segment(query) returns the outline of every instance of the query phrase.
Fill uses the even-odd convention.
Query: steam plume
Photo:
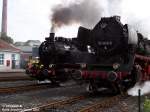
[[[144,8],[146,12],[142,12],[142,11],[139,13],[136,9],[137,6],[138,8],[142,6],[142,3],[148,4],[147,1],[148,0],[138,0],[138,5],[136,4],[137,0],[74,0],[74,2],[69,2],[71,3],[69,5],[65,5],[65,3],[60,4],[62,5],[56,5],[52,10],[51,21],[53,24],[52,28],[50,29],[54,31],[55,28],[59,28],[64,25],[69,25],[75,23],[79,23],[79,24],[88,28],[92,28],[100,19],[100,18],[106,16],[104,17],[110,16],[117,15],[121,16],[121,20],[124,20],[121,22],[126,23],[132,25],[135,29],[147,36],[150,35],[149,33],[150,23],[149,19],[150,15],[146,14],[143,16],[140,16],[140,13],[143,15],[143,13],[147,12],[146,8]],[[129,10],[129,9],[133,9],[134,10]]]
[[[52,23],[51,29],[51,33],[55,33],[55,29],[56,25],[55,23]]]
[[[129,90],[128,89],[128,94],[134,96],[138,96],[138,90],[141,89],[141,95],[144,95],[150,93],[150,81],[145,81],[147,82],[143,82],[143,84],[141,84],[137,83],[134,87]]]
[[[96,1],[97,0],[83,0],[82,2],[78,3],[74,3],[67,5],[69,6],[59,5],[55,6],[52,11],[53,12],[51,20],[52,20],[53,26],[55,23],[55,27],[61,27],[63,25],[68,25],[74,23],[78,23],[84,26],[89,27],[93,26],[93,25],[97,23],[100,18],[102,14],[103,10],[98,4]]]

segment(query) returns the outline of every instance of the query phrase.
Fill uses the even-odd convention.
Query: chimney
[[[2,20],[1,33],[1,37],[3,35],[7,35],[7,0],[3,0],[3,4],[2,15]]]
[[[56,34],[51,32],[49,36],[53,41],[55,37],[55,35]]]
[[[46,37],[45,40],[50,42],[54,42],[55,34],[56,33],[50,32],[49,35],[49,37]]]

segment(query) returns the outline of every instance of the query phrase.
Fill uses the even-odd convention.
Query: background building
[[[0,70],[15,69],[19,69],[20,67],[20,53],[21,53],[20,49],[19,49],[12,45],[0,39]]]
[[[25,68],[26,65],[28,60],[30,59],[28,58],[32,56],[33,57],[37,57],[38,55],[38,49],[41,43],[39,40],[29,40],[25,42],[15,42],[15,44],[14,44],[17,48],[21,50],[21,68]]]

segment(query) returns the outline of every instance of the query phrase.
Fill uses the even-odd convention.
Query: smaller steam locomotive
[[[126,24],[124,26],[121,22],[119,16],[115,16],[111,17],[103,17],[99,22],[93,29],[89,29],[82,27],[79,28],[77,38],[73,38],[55,37],[55,33],[50,33],[50,36],[40,45],[39,50],[39,62],[35,65],[29,68],[31,76],[39,80],[49,79],[53,82],[60,81],[64,81],[71,78],[77,81],[80,81],[88,83],[88,90],[94,92],[99,88],[103,87],[110,88],[115,91],[119,91],[121,90],[125,91],[129,88],[135,85],[136,82],[144,80],[150,80],[150,56],[149,58],[150,50],[150,40],[146,39],[139,33],[134,30],[131,26]]]

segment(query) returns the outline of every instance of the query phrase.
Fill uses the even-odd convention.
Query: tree
[[[5,34],[1,34],[1,38],[0,39],[4,40],[4,41],[9,43],[12,44],[13,44],[14,40],[10,37]]]

